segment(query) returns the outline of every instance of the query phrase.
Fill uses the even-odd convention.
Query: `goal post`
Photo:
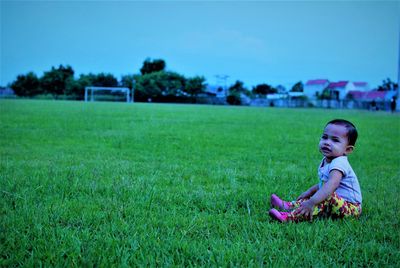
[[[92,101],[94,101],[94,95],[95,91],[110,91],[111,93],[116,92],[121,92],[125,94],[126,94],[126,102],[133,102],[133,98],[131,99],[130,93],[130,89],[126,87],[85,87],[85,93],[84,98],[85,102]]]

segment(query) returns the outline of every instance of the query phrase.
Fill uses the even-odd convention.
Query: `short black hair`
[[[347,130],[347,134],[348,140],[349,145],[354,146],[355,146],[356,141],[358,136],[358,133],[356,128],[354,124],[346,120],[342,119],[336,119],[329,121],[326,125],[332,124],[344,126]]]

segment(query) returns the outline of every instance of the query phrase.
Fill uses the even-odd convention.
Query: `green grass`
[[[52,101],[2,100],[0,104],[0,244],[0,266],[184,266],[328,266],[400,266],[399,190],[400,168],[400,117],[389,113],[348,110],[293,109],[157,104],[95,103]],[[317,181],[316,170],[321,158],[317,146],[324,124],[332,118],[345,118],[355,123],[360,133],[355,152],[350,156],[350,161],[359,178],[363,195],[363,214],[359,220],[317,220],[312,223],[280,224],[269,219],[269,194],[276,193],[287,199],[294,198]]]

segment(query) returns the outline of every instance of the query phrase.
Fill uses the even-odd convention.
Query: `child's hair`
[[[347,134],[348,140],[349,145],[354,146],[356,142],[358,135],[358,133],[354,124],[346,120],[342,119],[335,119],[330,121],[325,125],[332,124],[344,126],[347,130]]]

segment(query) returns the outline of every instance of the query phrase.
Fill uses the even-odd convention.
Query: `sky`
[[[239,79],[248,88],[264,83],[289,87],[299,81],[306,82],[311,79],[328,79],[333,82],[342,80],[368,82],[371,88],[378,87],[386,77],[397,82],[399,65],[400,1],[200,1],[16,1],[0,0],[0,20],[1,24],[0,41],[0,85],[5,86],[15,80],[17,76],[32,71],[41,76],[53,66],[69,65],[75,70],[75,75],[104,72],[114,74],[119,80],[122,75],[139,73],[145,58],[166,60],[167,70],[177,72],[187,77],[204,76],[208,84],[214,85],[223,82],[216,77],[227,76],[226,84],[230,85]]]

